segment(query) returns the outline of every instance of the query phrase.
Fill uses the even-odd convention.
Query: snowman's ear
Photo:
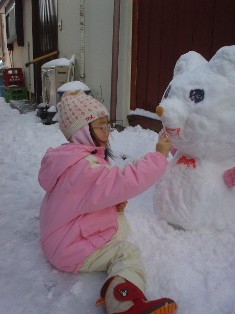
[[[174,77],[183,73],[187,71],[189,71],[199,66],[207,63],[206,59],[203,57],[198,53],[194,51],[189,51],[188,53],[184,54],[180,57],[176,63],[174,70]]]
[[[235,45],[231,46],[226,46],[219,49],[209,62],[210,70],[221,75],[228,79],[230,82],[235,83]]]

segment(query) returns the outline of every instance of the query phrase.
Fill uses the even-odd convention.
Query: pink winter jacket
[[[104,158],[104,149],[98,146],[94,152],[94,146],[88,146],[72,143],[68,143],[54,149],[49,148],[43,159],[39,173],[39,183],[46,192],[40,211],[41,246],[45,255],[52,265],[60,270],[68,272],[78,272],[85,258],[99,248],[103,246],[114,236],[118,229],[117,214],[115,205],[136,196],[147,189],[157,181],[165,171],[167,160],[161,153],[155,152],[148,153],[142,159],[138,159],[135,164],[128,164],[122,169],[117,166],[110,166]]]

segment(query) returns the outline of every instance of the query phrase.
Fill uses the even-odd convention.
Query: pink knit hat
[[[107,110],[104,105],[97,100],[81,91],[76,91],[72,92],[65,93],[62,97],[61,102],[57,104],[59,115],[59,125],[60,129],[66,138],[68,141],[74,133],[79,129],[93,121],[99,118],[109,115]]]

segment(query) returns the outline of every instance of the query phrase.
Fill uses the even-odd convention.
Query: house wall
[[[13,59],[12,66],[18,68],[23,68],[24,64],[23,63],[23,53],[24,47],[22,47],[18,46],[17,42],[14,42],[13,45],[13,49],[12,54],[13,58],[11,59]]]
[[[70,59],[74,53],[76,58],[75,73],[75,80],[80,80],[80,45],[81,41],[80,30],[80,4],[84,1],[85,13],[85,76],[83,82],[91,88],[92,95],[103,103],[110,111],[111,81],[112,55],[113,21],[114,5],[114,0],[57,0],[58,25],[62,21],[62,29],[58,28],[58,42],[59,58],[64,57]],[[132,0],[121,0],[119,48],[119,65],[118,82],[117,105],[116,116],[117,120],[123,120],[125,126],[127,124],[127,116],[130,106],[130,82],[131,48],[132,16]],[[13,65],[10,64],[9,54],[6,58],[8,66],[22,67],[24,72],[25,84],[29,91],[34,94],[34,85],[33,64],[26,68],[25,63],[33,59],[32,20],[32,13],[31,0],[23,0],[24,26],[24,47],[18,47],[17,43],[14,43],[13,56]]]
[[[5,42],[4,47],[5,47],[4,56],[4,65],[8,67],[18,67],[23,69],[25,85],[29,91],[34,92],[33,68],[32,64],[29,68],[25,68],[25,63],[32,59],[33,54],[32,45],[32,20],[31,11],[32,13],[31,4],[31,0],[24,0],[23,3],[24,27],[24,47],[18,46],[16,40],[13,44],[13,50],[11,53],[6,47],[6,30],[5,19],[3,19],[3,22]],[[4,7],[1,11],[4,12]]]
[[[122,119],[124,122],[124,126],[128,125],[127,116],[129,112],[130,108],[131,90],[131,63],[132,35],[132,0],[121,0],[122,5],[121,6],[120,34],[119,61],[119,77],[118,84],[117,115],[117,119]]]
[[[10,61],[10,56],[7,47],[6,29],[5,12],[4,8],[2,8],[0,12],[4,18],[3,17],[1,22],[2,24],[2,34],[4,42],[0,45],[2,45],[2,55],[4,63],[4,66],[6,66],[10,67],[11,62]]]
[[[24,0],[23,3],[24,24],[24,37],[23,58],[23,65],[25,80],[25,84],[29,92],[34,93],[34,82],[33,65],[28,66],[30,67],[25,67],[25,64],[33,59],[33,47],[32,26],[32,11],[31,0]]]
[[[8,67],[16,67],[23,68],[24,65],[23,60],[23,55],[24,47],[19,47],[16,41],[13,44],[13,50],[11,51],[8,50],[6,45],[4,55],[4,65]],[[5,33],[5,30],[4,32],[5,42],[7,41]],[[4,29],[6,28],[5,19],[4,21]]]
[[[91,89],[93,96],[102,102],[110,110],[111,83],[112,51],[113,19],[114,1],[108,0],[84,0],[85,14],[85,77],[83,82],[88,85]],[[117,108],[117,120],[123,120],[125,126],[127,123],[126,116],[129,111],[130,95],[130,76],[131,50],[132,0],[121,0],[120,36],[119,40],[119,74],[118,85]],[[80,34],[80,1],[70,0],[58,0],[58,22],[62,21],[62,30],[58,30],[58,42],[60,57],[71,58],[72,54],[76,55],[75,80],[80,80],[80,43],[81,39]]]

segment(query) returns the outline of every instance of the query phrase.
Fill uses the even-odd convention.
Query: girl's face
[[[94,133],[96,140],[100,146],[106,147],[108,142],[109,134],[110,130],[110,126],[108,122],[108,116],[106,116],[101,118],[100,118],[92,122],[91,125],[92,130]]]

